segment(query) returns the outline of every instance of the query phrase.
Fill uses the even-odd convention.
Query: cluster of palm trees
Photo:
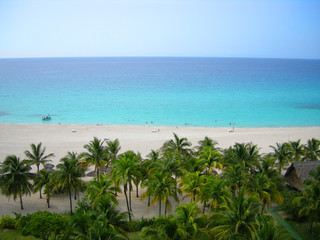
[[[300,140],[295,141],[291,141],[283,143],[276,143],[276,146],[270,146],[274,151],[275,152],[271,154],[278,160],[278,169],[280,173],[281,171],[285,165],[291,162],[310,161],[315,161],[319,160],[320,152],[319,148],[320,142],[320,141],[314,138],[307,140],[307,144],[301,144]]]
[[[133,210],[132,193],[135,188],[137,198],[148,199],[147,207],[158,205],[160,218],[157,225],[144,229],[143,234],[148,237],[173,239],[196,238],[214,236],[221,239],[238,238],[265,239],[258,234],[267,234],[263,230],[274,231],[273,235],[279,237],[286,235],[279,231],[266,214],[266,209],[274,202],[281,204],[283,200],[281,193],[284,186],[280,173],[284,166],[292,161],[312,161],[319,160],[320,152],[319,148],[320,144],[319,140],[314,139],[308,140],[307,144],[301,144],[299,140],[295,142],[281,143],[271,146],[274,152],[267,154],[260,154],[257,146],[251,143],[242,144],[238,143],[227,149],[219,149],[216,142],[207,136],[193,149],[187,138],[179,138],[175,133],[173,138],[163,144],[162,148],[156,151],[152,150],[144,160],[140,153],[129,151],[119,154],[121,148],[118,139],[111,141],[105,141],[95,138],[84,146],[85,152],[78,154],[69,151],[56,167],[57,171],[51,172],[44,170],[39,170],[40,165],[45,164],[54,154],[45,155],[41,143],[36,146],[32,143],[31,152],[25,151],[26,160],[21,160],[15,156],[8,156],[0,166],[0,185],[3,193],[16,199],[19,195],[22,209],[22,195],[37,191],[44,190],[49,208],[51,194],[55,192],[65,192],[69,194],[70,210],[72,215],[72,192],[75,198],[86,186],[88,200],[94,207],[100,204],[102,198],[108,198],[113,204],[117,204],[117,194],[121,192],[121,185],[125,196],[128,217],[131,222]],[[81,180],[89,166],[93,166],[96,174],[95,180],[86,184]],[[190,204],[181,204],[175,209],[177,216],[168,216],[174,202],[178,204],[185,199],[190,200]],[[37,174],[30,174],[30,165],[37,165]],[[103,175],[99,173],[106,169],[110,169],[110,173]],[[139,197],[139,186],[145,190]],[[312,194],[319,194],[316,187]],[[166,232],[172,224],[171,232]],[[307,201],[305,197],[302,201]]]

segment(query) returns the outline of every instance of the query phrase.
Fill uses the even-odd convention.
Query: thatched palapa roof
[[[303,182],[308,179],[311,180],[312,178],[309,174],[310,171],[315,170],[320,165],[320,161],[311,161],[307,162],[293,162],[287,170],[284,176],[284,180],[290,185],[299,190],[302,191],[303,187]]]
[[[107,168],[99,168],[99,173],[104,175],[106,174],[110,174],[112,172],[112,168],[108,166]],[[95,171],[91,171],[87,173],[86,176],[91,177],[96,177],[96,173]]]

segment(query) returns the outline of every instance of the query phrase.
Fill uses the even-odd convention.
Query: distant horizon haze
[[[3,60],[10,59],[54,59],[75,58],[206,58],[227,59],[259,59],[263,60],[264,59],[268,59],[273,60],[271,59],[288,60],[315,60],[319,62],[320,58],[295,58],[275,57],[230,57],[210,56],[57,56],[55,57],[4,57],[0,57],[0,61],[2,58]]]

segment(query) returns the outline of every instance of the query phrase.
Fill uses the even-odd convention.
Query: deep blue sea
[[[225,127],[231,124],[237,127],[275,127],[298,126],[320,126],[320,60],[258,59],[224,58],[131,58],[55,58],[21,59],[0,59],[0,123],[87,124],[146,125],[147,124],[173,126],[198,126]],[[43,122],[40,117],[49,113],[52,117],[51,121]]]

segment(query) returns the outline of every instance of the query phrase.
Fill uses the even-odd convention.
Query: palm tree
[[[203,214],[207,203],[211,208],[218,208],[223,202],[224,197],[230,196],[229,195],[229,191],[226,189],[227,183],[224,179],[219,179],[219,178],[215,176],[209,175],[210,176],[206,177],[205,183],[200,186],[200,200],[204,203],[203,210]]]
[[[0,166],[0,186],[2,190],[3,194],[9,197],[12,195],[15,201],[19,195],[20,200],[21,210],[23,210],[23,205],[22,198],[22,194],[31,195],[32,185],[29,181],[33,179],[33,174],[29,172],[31,168],[27,165],[27,161],[24,160],[20,161],[20,158],[14,155],[9,155]]]
[[[95,180],[91,181],[88,183],[87,192],[88,198],[91,202],[92,206],[95,207],[96,203],[100,197],[110,198],[110,200],[115,204],[119,203],[118,202],[115,193],[117,193],[121,192],[120,188],[117,186],[113,186],[113,182],[108,175],[104,175],[100,174],[99,176],[99,180]]]
[[[190,155],[183,157],[183,162],[182,160],[178,161],[176,159],[176,161],[183,172],[191,173],[198,172],[204,172],[206,165],[204,161],[194,156]]]
[[[84,181],[80,180],[83,175],[83,171],[80,167],[78,159],[76,154],[72,152],[68,152],[68,153],[65,157],[60,160],[60,165],[59,163],[56,167],[58,171],[54,172],[53,180],[55,185],[54,189],[58,190],[59,189],[65,190],[69,193],[70,207],[70,211],[72,215],[72,201],[71,190],[77,185],[82,185]]]
[[[31,148],[31,152],[27,150],[24,152],[26,157],[27,157],[28,163],[29,165],[33,165],[33,164],[37,166],[37,175],[39,172],[39,167],[41,163],[44,166],[46,162],[52,161],[48,158],[54,157],[54,154],[52,153],[45,155],[45,151],[46,149],[44,146],[42,149],[42,144],[41,142],[36,146],[35,144],[31,144],[30,146]],[[42,199],[41,188],[39,191],[40,195],[40,199]]]
[[[189,146],[190,148],[191,144],[187,139],[188,138],[180,138],[176,135],[178,134],[173,133],[175,139],[165,142],[162,148],[163,151],[176,152],[183,156],[188,155],[189,151],[190,151]]]
[[[94,165],[97,179],[99,179],[99,168],[103,168],[106,164],[108,159],[108,153],[107,148],[103,146],[103,141],[99,140],[97,137],[93,137],[95,138],[83,147],[88,151],[80,154],[80,158],[83,159],[83,165],[86,167],[90,165]]]
[[[211,172],[212,168],[222,169],[223,167],[221,163],[222,159],[222,154],[220,153],[216,150],[209,146],[208,146],[201,148],[202,149],[198,152],[199,156],[199,159],[203,162],[207,169],[206,172],[209,173]]]
[[[303,158],[304,161],[317,161],[319,159],[320,153],[320,148],[319,150],[320,145],[320,141],[316,139],[312,138],[310,141],[310,138],[307,142],[307,146],[306,144],[304,148],[305,154],[305,156]]]
[[[149,205],[148,206],[148,210],[153,203],[154,207],[158,202],[159,204],[159,216],[161,216],[161,211],[163,201],[165,204],[165,215],[167,211],[171,209],[171,203],[169,199],[172,196],[177,203],[179,200],[177,194],[178,190],[176,181],[172,178],[170,174],[166,172],[155,172],[150,178],[148,182],[146,183],[147,189],[148,190],[141,195],[141,199],[143,199],[147,197],[153,197]]]
[[[170,216],[164,217],[158,217],[155,221],[154,225],[152,226],[148,226],[143,228],[141,232],[142,239],[149,239],[156,240],[160,239],[173,240],[179,240],[186,239],[186,237],[187,233],[184,231],[183,226],[180,225],[177,219],[177,217],[169,215]]]
[[[249,177],[249,179],[248,183],[246,187],[249,193],[252,194],[258,198],[261,202],[262,203],[261,214],[262,215],[264,210],[266,206],[269,207],[271,203],[272,200],[277,202],[280,204],[284,203],[283,202],[283,198],[280,192],[278,191],[277,186],[263,171],[262,173],[258,173]]]
[[[266,175],[268,179],[270,179],[275,185],[276,183],[277,188],[280,189],[283,187],[284,183],[282,176],[279,172],[276,171],[274,167],[275,161],[271,154],[267,154],[269,155],[265,155],[260,163],[260,164],[257,169],[258,174],[259,173],[262,173]]]
[[[290,234],[282,228],[277,227],[272,217],[270,216],[263,215],[256,219],[257,229],[257,231],[254,239],[259,240],[288,240],[292,239],[292,238],[291,234]]]
[[[227,182],[231,189],[233,196],[235,196],[238,191],[242,188],[242,186],[246,185],[246,183],[248,179],[249,174],[246,172],[244,167],[242,166],[244,165],[230,165],[223,174]]]
[[[87,205],[82,202],[79,202],[75,212],[70,219],[70,222],[72,234],[76,239],[88,240],[97,239],[101,240],[104,239],[127,239],[119,235],[119,233],[126,236],[125,232],[121,227],[124,223],[125,215],[119,212],[116,208],[114,204],[112,204],[110,199],[101,196],[97,198],[95,209]]]
[[[278,176],[283,177],[274,169],[275,163],[275,159],[269,154],[270,155],[265,155],[260,163],[260,165],[258,165],[257,170],[258,172],[262,173],[262,172],[266,174],[268,178],[277,178]]]
[[[182,191],[188,194],[183,198],[187,197],[187,196],[191,198],[191,201],[196,201],[196,196],[198,196],[199,195],[201,191],[200,188],[202,184],[203,184],[205,179],[204,175],[201,175],[200,172],[196,172],[192,173],[188,173],[183,177],[181,178],[181,182],[180,186],[182,187]]]
[[[78,171],[81,172],[81,175],[84,176],[84,171],[86,171],[82,168],[82,164],[80,158],[80,157],[77,153],[73,152],[68,152],[68,153],[66,157],[73,160],[74,161]],[[77,193],[79,196],[79,192],[84,190],[85,189],[85,185],[83,181],[79,178],[77,179],[75,179],[72,185],[72,189],[74,192],[74,198],[76,201],[77,197]]]
[[[292,159],[292,161],[296,162],[300,162],[302,158],[302,157],[305,153],[304,152],[304,145],[303,145],[299,142],[301,141],[300,139],[296,141],[290,141],[289,143]]]
[[[141,162],[140,170],[141,178],[141,187],[143,188],[148,185],[148,182],[153,171],[161,171],[163,170],[160,162],[160,153],[159,151],[151,150],[151,152],[147,155],[147,159]],[[149,206],[150,205],[151,197],[150,195],[148,198],[148,202],[147,206]]]
[[[260,157],[257,145],[254,145],[250,143],[244,144],[235,143],[234,150],[235,156],[238,162],[242,162],[244,168],[250,171],[252,171],[253,168],[258,165],[258,161]]]
[[[95,210],[100,215],[98,219],[99,220],[105,223],[107,228],[114,230],[119,233],[125,236],[126,236],[126,232],[122,229],[122,226],[124,226],[125,218],[126,218],[125,213],[121,213],[116,209],[116,205],[112,203],[111,199],[102,196],[97,198]]]
[[[299,215],[308,217],[308,221],[310,222],[310,232],[312,232],[313,223],[318,220],[319,220],[320,202],[320,165],[316,170],[310,171],[309,174],[312,179],[305,180],[304,185],[303,191],[303,195],[295,198],[293,202],[297,204],[303,208],[299,211]]]
[[[118,156],[118,154],[121,148],[120,143],[118,139],[113,140],[115,141],[108,141],[106,142],[107,146],[107,151],[109,152],[111,160],[112,161],[116,160]]]
[[[206,136],[203,140],[201,140],[197,143],[199,143],[198,151],[200,151],[204,148],[207,148],[208,147],[214,150],[218,150],[214,147],[218,144],[218,142]]]
[[[315,169],[317,170],[311,170],[309,173],[309,174],[313,179],[313,180],[316,184],[320,185],[320,165]]]
[[[144,172],[144,168],[143,167],[141,154],[138,152],[135,157],[134,159],[136,166],[136,170],[134,171],[133,178],[133,182],[136,188],[136,198],[139,198],[139,184],[142,182],[143,178],[142,173]]]
[[[253,172],[254,168],[259,165],[260,156],[259,151],[257,145],[254,145],[251,143],[244,144],[236,143],[233,147],[226,150],[225,149],[224,159],[228,165],[241,164],[243,165],[244,169],[248,172]]]
[[[124,187],[124,192],[126,200],[127,208],[129,215],[129,219],[131,222],[131,215],[130,213],[132,208],[131,207],[131,203],[129,206],[128,195],[128,191],[129,189],[130,204],[131,202],[131,194],[132,184],[133,178],[136,173],[136,169],[137,165],[134,159],[135,159],[136,155],[133,151],[127,151],[119,156],[119,158],[112,166],[113,169],[112,176],[116,184],[116,185],[120,185],[120,183],[122,183]]]
[[[158,161],[160,157],[160,153],[159,151],[151,150],[151,151],[147,156],[147,157],[150,161],[154,162],[154,163]]]
[[[310,186],[305,186],[304,191],[302,196],[294,199],[294,203],[296,203],[303,208],[299,211],[299,215],[308,217],[308,221],[310,222],[310,227],[309,231],[312,232],[313,223],[318,220],[319,220],[319,216],[318,214],[320,210],[320,185],[316,182],[312,182]]]
[[[155,165],[157,169],[157,171],[163,171],[168,173],[172,176],[174,176],[175,180],[180,177],[184,174],[184,170],[182,168],[182,164],[179,158],[178,156],[177,158],[177,153],[174,153],[166,152],[164,155]]]
[[[278,168],[280,174],[282,169],[287,163],[288,163],[291,157],[290,148],[288,143],[282,143],[284,144],[276,143],[276,147],[272,146],[270,146],[274,151],[273,155],[278,161]]]
[[[199,218],[200,210],[198,206],[194,203],[187,204],[183,204],[177,207],[176,210],[177,216],[160,217],[156,219],[154,225],[143,228],[141,234],[143,238],[150,239],[164,239],[171,240],[196,239],[200,239],[201,235],[206,237],[203,239],[209,239],[208,235],[205,232],[197,223],[197,221]]]
[[[211,232],[215,234],[216,238],[221,239],[237,239],[242,237],[244,239],[253,239],[256,234],[256,221],[255,221],[259,206],[258,201],[255,197],[249,196],[247,199],[244,189],[241,189],[238,196],[235,196],[231,198],[224,198],[224,202],[220,208],[221,210],[213,214],[210,218],[215,225],[219,225],[212,228]]]
[[[186,204],[182,204],[177,207],[175,211],[177,214],[177,220],[179,224],[185,232],[186,234],[186,239],[198,239],[198,235],[205,234],[203,230],[199,228],[198,224],[196,222],[196,218],[201,214],[201,210],[200,209],[196,204],[195,202],[193,202]]]
[[[51,194],[53,188],[52,179],[52,172],[45,170],[47,169],[43,169],[39,171],[38,176],[37,174],[34,180],[34,191],[41,191],[41,190],[44,186],[44,193],[46,194],[47,200],[47,204],[48,208],[50,208],[50,204]]]

